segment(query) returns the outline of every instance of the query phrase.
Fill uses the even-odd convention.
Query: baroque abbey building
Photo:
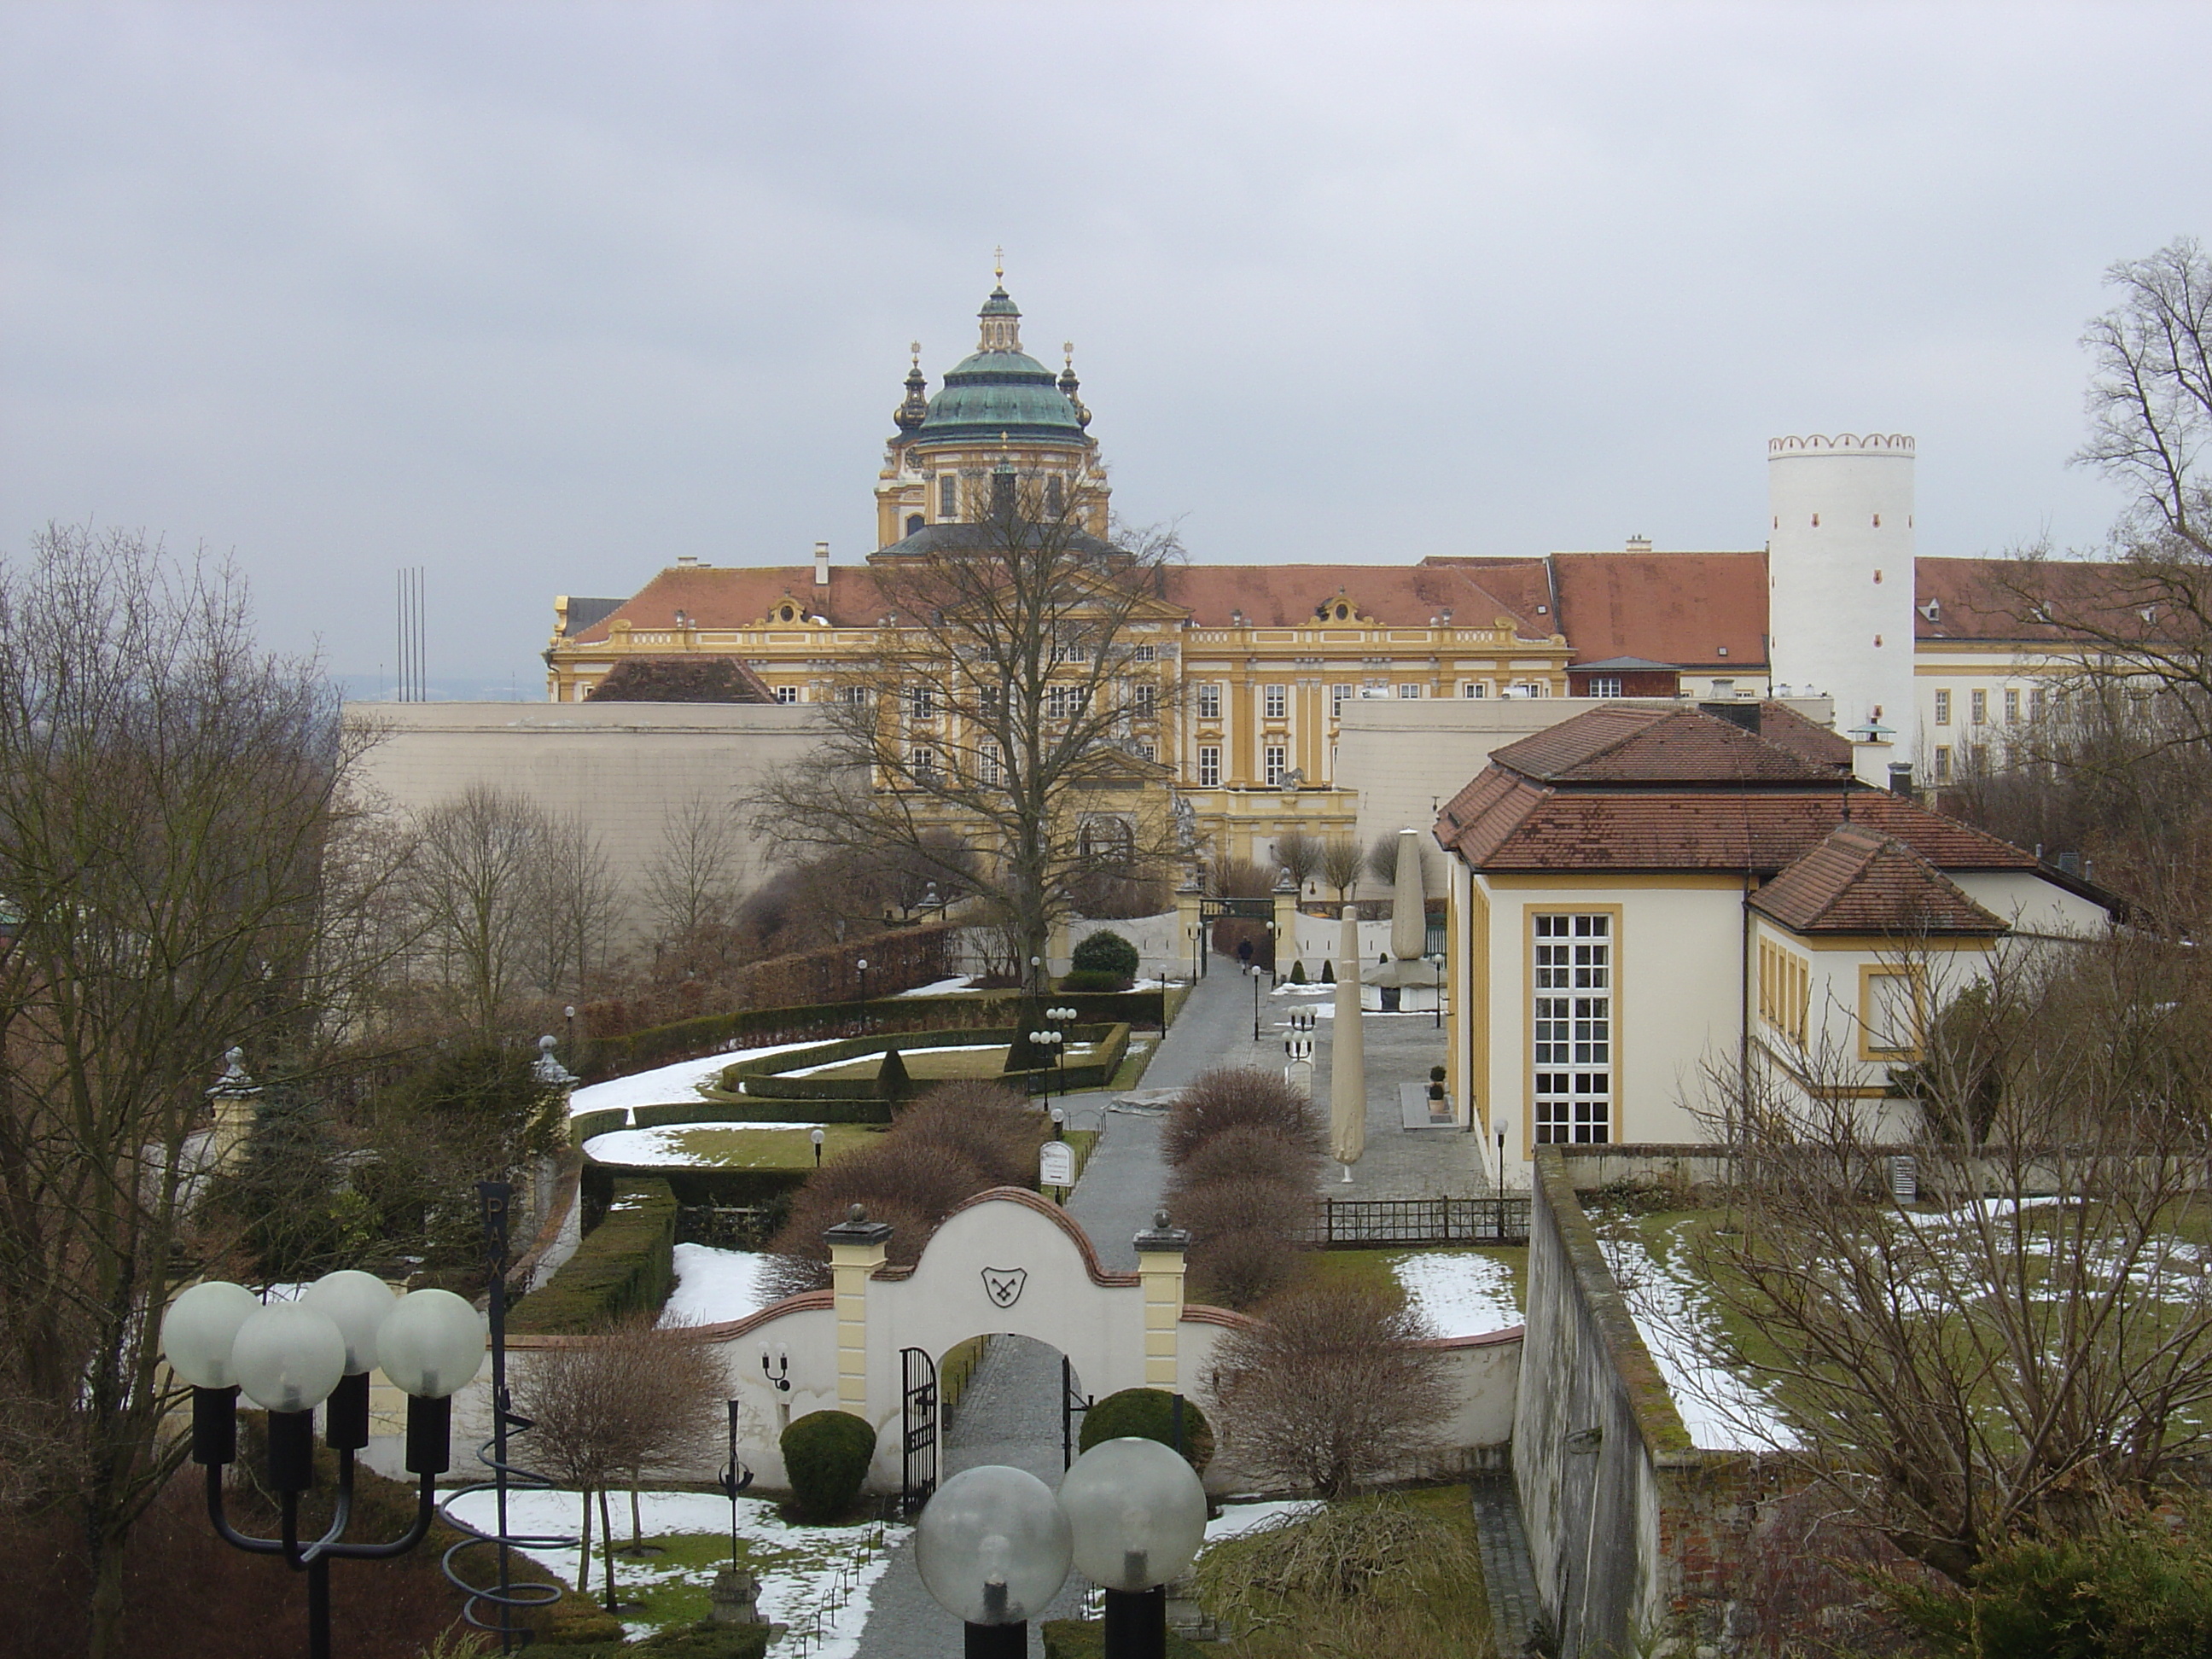
[[[1827,697],[1870,782],[1903,767],[1938,785],[2038,708],[2051,674],[2049,630],[2015,623],[2005,561],[1916,556],[1911,438],[1778,438],[1771,447],[1767,544],[1747,551],[1670,552],[1632,538],[1620,550],[1523,556],[1437,556],[1415,563],[1176,565],[1130,642],[1159,677],[1157,756],[1186,817],[1216,851],[1262,859],[1282,831],[1348,832],[1358,820],[1357,791],[1339,786],[1339,736],[1346,704],[1363,700]],[[932,397],[916,350],[875,486],[878,547],[864,563],[832,563],[826,543],[804,564],[724,567],[684,558],[626,600],[558,598],[548,662],[550,699],[580,702],[624,663],[741,664],[748,695],[803,705],[836,696],[841,666],[881,655],[897,623],[874,577],[878,564],[957,540],[962,517],[988,509],[993,477],[1041,479],[1048,513],[1066,513],[1093,537],[1109,534],[1110,485],[1071,359],[1058,374],[1023,350],[1020,312],[1000,283],[981,307],[977,349],[947,372]]]

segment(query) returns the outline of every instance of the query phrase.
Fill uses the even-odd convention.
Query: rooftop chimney
[[[1908,798],[1914,797],[1913,769],[1911,763],[1893,762],[1888,764],[1887,770],[1890,792]]]
[[[814,579],[816,586],[828,586],[830,582],[830,544],[826,541],[817,541],[814,545]]]
[[[1628,554],[1650,554],[1653,549],[1651,540],[1638,533],[1627,538],[1626,550]]]

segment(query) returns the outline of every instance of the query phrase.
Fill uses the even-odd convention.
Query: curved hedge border
[[[669,1182],[659,1177],[617,1180],[610,1208],[599,1225],[585,1235],[575,1253],[545,1285],[523,1297],[508,1316],[508,1329],[520,1334],[580,1334],[630,1314],[656,1312],[665,1302],[674,1283],[672,1261],[678,1203]]]
[[[998,990],[955,993],[927,997],[898,997],[750,1009],[705,1016],[584,1043],[574,1067],[594,1082],[649,1068],[653,1066],[724,1049],[733,1051],[815,1037],[834,1038],[842,1031],[858,1036],[864,1012],[868,1031],[906,1031],[953,1028],[969,1030],[1005,1024],[1020,1000],[1017,992]],[[1166,993],[1158,989],[1109,994],[1059,993],[1090,1023],[1121,1022],[1140,1027],[1162,1027],[1170,995],[1184,992],[1179,986]]]
[[[723,1087],[704,1091],[704,1099],[720,1104],[756,1101],[794,1103],[818,1113],[842,1103],[883,1109],[883,1103],[872,1097],[854,1097],[854,1088],[872,1088],[872,1079],[783,1078],[779,1073],[858,1058],[893,1047],[903,1051],[963,1046],[978,1041],[1010,1044],[1016,1032],[1009,1027],[884,1035],[826,1044],[813,1049],[736,1061],[722,1073]],[[1064,1087],[1069,1091],[1107,1087],[1125,1058],[1132,1031],[1125,1022],[1105,1025],[1072,1026],[1073,1038],[1100,1046],[1096,1059],[1065,1069]],[[1030,1094],[1063,1088],[1061,1070],[1051,1067],[1000,1074],[1006,1084]],[[647,1122],[647,1114],[666,1109],[642,1109],[633,1115],[641,1127]],[[884,1115],[824,1121],[884,1121]],[[655,1118],[659,1122],[691,1121],[685,1118]],[[735,1095],[732,1085],[742,1084],[744,1093]]]

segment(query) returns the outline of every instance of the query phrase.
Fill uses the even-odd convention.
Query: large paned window
[[[1764,939],[1759,945],[1759,1006],[1762,1020],[1790,1042],[1802,1047],[1807,1042],[1809,1001],[1809,963],[1806,959]]]
[[[938,515],[940,520],[950,521],[957,518],[957,476],[948,473],[939,476],[938,482],[939,489],[939,506]]]
[[[1264,750],[1265,781],[1269,787],[1279,787],[1287,773],[1287,748],[1282,745],[1268,745]]]
[[[1221,686],[1217,683],[1208,683],[1199,685],[1197,699],[1199,719],[1217,721],[1221,716]]]
[[[1602,1143],[1613,1139],[1613,942],[1610,914],[1560,913],[1534,915],[1533,1057],[1535,1139],[1540,1143]]]
[[[1264,717],[1272,720],[1286,719],[1287,705],[1287,689],[1284,684],[1275,684],[1264,686]]]
[[[1198,750],[1198,781],[1200,787],[1218,787],[1221,782],[1221,748],[1215,745],[1200,745]]]

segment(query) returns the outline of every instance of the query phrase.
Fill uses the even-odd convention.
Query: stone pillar
[[[1300,891],[1298,886],[1285,873],[1273,891],[1273,924],[1275,943],[1275,978],[1281,982],[1289,981],[1291,964],[1299,959],[1297,924]]]
[[[824,1237],[830,1247],[836,1328],[837,1407],[871,1423],[867,1390],[868,1363],[867,1298],[870,1277],[884,1261],[892,1228],[887,1224],[868,1221],[863,1206],[855,1203],[848,1211],[848,1219],[825,1231]]]
[[[1134,1236],[1142,1290],[1145,1327],[1145,1386],[1179,1392],[1179,1325],[1183,1310],[1187,1252],[1192,1237],[1188,1231],[1171,1226],[1167,1211],[1157,1211],[1152,1227]]]
[[[1194,936],[1194,931],[1201,928],[1201,903],[1205,896],[1203,889],[1194,882],[1179,888],[1176,892],[1177,936],[1194,978],[1200,972],[1207,943],[1202,936]]]
[[[235,1046],[226,1052],[227,1070],[216,1085],[206,1091],[213,1111],[213,1129],[204,1167],[210,1173],[234,1168],[243,1157],[251,1133],[261,1089],[242,1068],[243,1049]]]
[[[546,1034],[538,1040],[539,1054],[532,1067],[532,1076],[540,1091],[535,1121],[525,1141],[531,1155],[522,1237],[533,1237],[550,1211],[556,1178],[559,1152],[570,1145],[569,1101],[578,1079],[556,1056],[556,1038]]]

